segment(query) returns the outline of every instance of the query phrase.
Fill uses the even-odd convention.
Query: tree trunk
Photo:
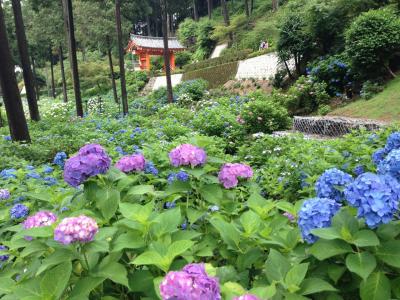
[[[69,50],[69,57],[72,75],[76,105],[77,116],[83,117],[83,109],[81,96],[79,76],[78,66],[77,62],[76,45],[74,29],[74,24],[72,6],[72,0],[62,0],[63,6],[64,16],[64,20],[67,31]]]
[[[0,3],[0,78],[0,86],[2,91],[8,122],[11,137],[15,141],[23,141],[30,142],[30,137],[26,120],[24,113],[21,99],[15,75],[13,60],[11,56],[9,45],[7,37],[6,28],[2,8]]]
[[[208,16],[210,20],[212,17],[212,0],[207,0]]]
[[[59,56],[61,73],[62,81],[63,96],[63,100],[66,104],[68,102],[67,87],[66,79],[65,75],[64,60],[63,49],[61,44],[60,43],[59,50]]]
[[[194,20],[197,22],[199,20],[198,7],[197,0],[193,0],[193,12]]]
[[[167,90],[168,102],[171,103],[173,102],[173,95],[171,78],[170,61],[170,56],[168,42],[167,14],[166,13],[167,7],[166,0],[160,0],[161,11],[162,27],[163,34],[164,50],[164,63],[166,75],[167,86]]]
[[[39,121],[40,119],[39,111],[37,103],[36,93],[35,89],[33,73],[32,72],[26,37],[25,32],[20,0],[12,0],[12,6],[14,15],[15,25],[15,29],[18,45],[19,52],[23,71],[23,75],[25,86],[26,93],[29,109],[30,114],[30,118],[34,121]]]
[[[148,36],[152,36],[151,27],[151,19],[149,15],[146,15],[147,33]]]
[[[272,0],[272,9],[274,12],[278,10],[279,6],[279,0]]]
[[[225,26],[230,26],[229,12],[228,11],[226,0],[221,0],[221,4],[222,12],[224,20],[224,22]]]
[[[109,37],[107,37],[107,51],[109,63],[110,73],[112,84],[112,88],[113,92],[114,100],[118,105],[119,103],[115,79],[115,77],[113,65],[111,49],[111,43]]]
[[[128,105],[127,96],[126,83],[125,76],[124,55],[124,51],[122,37],[121,14],[120,10],[121,4],[121,0],[116,0],[115,3],[116,28],[117,32],[118,42],[119,56],[120,78],[121,90],[121,94],[123,110],[123,114],[126,115],[128,114]]]
[[[287,60],[283,60],[285,67],[288,73],[288,75],[290,79],[294,79],[294,78],[286,61]]]
[[[249,11],[250,9],[250,14],[252,14],[254,9],[254,0],[250,0],[250,7]]]
[[[245,12],[247,17],[250,17],[249,2],[249,0],[245,0]]]
[[[50,51],[50,62],[51,78],[51,95],[54,99],[56,97],[55,86],[54,73],[53,58],[51,50]]]
[[[34,78],[34,82],[36,91],[37,101],[41,100],[40,99],[40,90],[39,85],[37,81],[36,65],[35,62],[33,55],[31,58],[32,64],[32,70]]]

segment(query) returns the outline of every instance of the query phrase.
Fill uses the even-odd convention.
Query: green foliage
[[[195,80],[185,81],[179,84],[174,88],[174,92],[177,98],[178,104],[185,106],[189,106],[195,102],[200,100],[204,97],[208,84],[206,80],[200,79]]]
[[[362,88],[360,92],[360,95],[363,99],[368,100],[372,98],[377,94],[383,91],[383,87],[378,83],[376,82],[366,81],[365,83],[364,81]]]
[[[186,47],[190,49],[193,49],[197,42],[198,27],[199,27],[198,23],[193,20],[194,19],[188,18],[179,24],[178,33],[177,35],[180,42]]]
[[[191,53],[187,51],[182,51],[184,52],[179,52],[176,54],[176,58],[175,62],[177,67],[181,68],[190,63],[192,58],[192,54]]]
[[[134,72],[127,72],[126,75],[126,82],[128,95],[132,98],[136,96],[138,92],[142,90],[148,81],[149,79],[148,73],[145,71],[136,71]]]
[[[247,132],[251,134],[260,132],[271,133],[274,131],[285,129],[289,127],[290,121],[286,109],[271,98],[260,92],[256,92],[249,95],[251,101],[245,104],[240,116],[243,118],[244,122]]]
[[[194,54],[194,57],[199,60],[205,59],[209,57],[213,50],[216,43],[214,39],[212,37],[212,33],[214,29],[213,23],[206,21],[198,24],[197,36],[196,41],[196,50]]]
[[[352,62],[352,67],[358,72],[361,77],[373,79],[386,74],[390,71],[390,62],[400,47],[400,22],[395,13],[389,10],[372,10],[358,17],[346,32],[346,49]]]

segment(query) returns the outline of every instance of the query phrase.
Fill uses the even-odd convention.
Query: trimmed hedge
[[[235,62],[231,62],[197,70],[184,73],[183,77],[183,81],[198,79],[203,79],[207,81],[209,85],[209,88],[215,88],[226,83],[226,82],[235,77],[238,69],[238,61],[233,61]]]
[[[229,63],[232,62],[236,62],[240,60],[246,59],[248,55],[253,51],[249,49],[245,49],[231,54],[221,56],[221,57],[206,60],[196,63],[191,64],[184,67],[184,69],[185,73],[203,69]]]

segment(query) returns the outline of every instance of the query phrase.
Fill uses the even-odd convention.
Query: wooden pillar
[[[175,70],[175,56],[173,52],[170,52],[169,58],[170,64],[170,66],[171,70]]]
[[[145,54],[146,64],[146,70],[150,71],[151,66],[150,59],[150,54],[148,53]]]

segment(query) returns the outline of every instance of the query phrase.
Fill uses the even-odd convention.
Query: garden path
[[[222,45],[217,45],[213,52],[214,53],[212,53],[210,58],[216,58],[220,57],[221,54],[223,50],[227,48],[228,46],[228,44],[220,44]]]

